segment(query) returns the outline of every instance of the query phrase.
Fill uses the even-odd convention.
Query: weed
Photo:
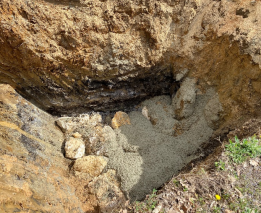
[[[219,207],[214,207],[213,210],[214,213],[220,213],[221,212],[221,208]]]
[[[218,170],[225,170],[225,162],[221,160],[219,162],[215,162],[215,165]]]
[[[205,205],[205,199],[201,197],[199,199],[200,205],[203,205],[201,206]]]
[[[241,193],[245,193],[247,191],[246,188],[237,186],[234,188],[237,188]]]
[[[187,189],[189,188],[184,187],[183,190],[184,192],[189,190]]]
[[[230,204],[230,209],[237,212],[248,213],[257,213],[258,211],[257,209],[251,208],[253,207],[249,205],[251,205],[250,203],[252,202],[243,199],[239,199],[238,202]]]
[[[173,183],[178,187],[180,185],[180,181],[179,181],[175,179],[174,178]]]
[[[157,190],[155,189],[153,189],[153,192],[149,197],[147,201],[147,207],[149,210],[153,210],[156,206],[157,203],[156,198],[156,194]]]
[[[149,196],[147,200],[143,202],[138,202],[138,200],[135,204],[135,208],[136,212],[146,212],[154,210],[157,204],[156,195],[157,190],[155,189],[153,189],[153,191],[151,195]]]
[[[231,142],[233,141],[229,140],[230,143],[227,146],[226,144],[226,148],[228,155],[232,161],[238,164],[241,163],[249,158],[254,158],[260,156],[261,156],[261,146],[259,140],[255,137],[257,136],[253,136],[247,139],[243,139],[241,142],[236,136],[235,138],[235,142]]]
[[[227,193],[222,193],[222,197],[224,200],[228,200],[230,197],[231,196]]]
[[[199,175],[205,175],[207,173],[204,168],[201,168],[198,172]]]
[[[144,207],[145,209],[145,204],[141,202],[137,201],[136,200],[135,207],[136,212],[140,212],[143,211]]]

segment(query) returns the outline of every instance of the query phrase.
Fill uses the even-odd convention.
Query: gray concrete
[[[207,141],[212,134],[213,130],[209,127],[204,114],[204,107],[215,93],[212,89],[201,95],[197,95],[194,106],[193,113],[187,118],[179,121],[173,118],[173,109],[171,103],[171,98],[168,96],[159,96],[146,101],[141,104],[142,107],[146,106],[149,114],[150,121],[138,111],[131,112],[129,115],[131,121],[131,125],[126,125],[114,130],[116,137],[111,137],[111,140],[107,141],[107,154],[109,158],[108,167],[116,169],[121,181],[121,188],[132,201],[142,199],[146,194],[151,192],[153,188],[157,188],[167,181],[184,166],[190,161],[196,157],[194,153],[199,148],[202,143]],[[180,132],[175,132],[174,125],[180,126]]]

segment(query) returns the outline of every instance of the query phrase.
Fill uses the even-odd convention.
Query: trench
[[[239,108],[241,103],[247,104],[242,110],[248,108],[250,116],[257,112],[260,101],[255,86],[260,80],[255,76],[241,77],[245,75],[259,75],[260,69],[257,64],[252,64],[250,56],[240,55],[238,46],[234,45],[228,50],[228,40],[224,39],[221,45],[216,44],[201,52],[199,58],[206,58],[210,51],[219,53],[212,64],[218,67],[202,65],[204,69],[200,69],[195,66],[190,68],[191,72],[190,76],[177,81],[170,73],[170,68],[159,70],[154,70],[150,75],[123,81],[88,80],[81,82],[84,88],[88,88],[87,96],[93,93],[95,96],[92,103],[88,102],[83,105],[79,105],[82,99],[78,98],[75,103],[67,100],[69,104],[67,105],[55,100],[57,104],[44,106],[45,100],[38,106],[55,116],[67,115],[72,120],[77,119],[81,113],[88,111],[99,111],[104,118],[100,127],[110,129],[104,143],[94,151],[84,153],[88,155],[99,155],[108,158],[108,163],[104,173],[109,169],[116,170],[121,185],[120,187],[126,197],[132,201],[141,200],[155,188],[159,188],[176,174],[190,162],[201,156],[204,151],[202,145],[208,144],[216,130],[224,124],[224,110],[226,110],[226,120],[232,119],[228,110],[222,108],[223,104],[230,108],[231,99]],[[118,110],[126,112],[130,119],[130,124],[123,125],[116,129],[112,129],[110,120]],[[70,136],[77,131],[89,142],[90,130],[78,123],[73,131],[65,134],[65,138]],[[29,88],[23,88],[33,94],[43,93],[46,88]],[[75,84],[75,92],[70,97],[82,97],[80,86]],[[23,128],[20,132],[26,137],[41,143],[34,137],[30,137]],[[203,78],[206,83],[209,79],[213,85],[207,86],[198,84]],[[28,122],[28,118],[24,114],[24,123]],[[208,75],[214,70],[219,70],[213,75]],[[196,78],[201,75],[201,79],[196,83]],[[229,64],[230,60],[234,60],[233,65]],[[57,95],[50,94],[50,99]],[[40,96],[33,99],[40,100]],[[30,100],[34,102],[30,97],[25,95]],[[250,96],[253,102],[248,101]],[[241,115],[237,108],[236,113]],[[248,82],[253,81],[253,86]],[[22,94],[27,92],[20,90]],[[180,60],[180,64],[185,62]],[[199,60],[198,64],[203,64]],[[109,117],[109,121],[104,120]],[[60,152],[64,152],[63,147]],[[193,77],[193,68],[195,72]]]
[[[130,201],[141,200],[154,189],[159,188],[193,160],[201,156],[204,151],[202,145],[208,144],[214,133],[224,122],[223,117],[224,115],[221,100],[224,104],[224,97],[228,97],[228,91],[231,91],[230,83],[234,81],[223,81],[219,76],[215,78],[210,75],[211,82],[215,82],[214,86],[198,85],[192,75],[183,78],[178,81],[170,74],[170,68],[154,70],[151,75],[144,76],[126,81],[119,81],[115,80],[109,81],[87,80],[81,83],[88,89],[88,94],[96,92],[96,98],[100,98],[98,102],[93,101],[89,107],[71,102],[76,106],[70,107],[59,105],[44,109],[54,115],[62,115],[71,116],[72,120],[78,117],[81,113],[95,109],[103,116],[102,128],[112,125],[110,121],[116,111],[120,110],[126,112],[130,119],[130,124],[124,125],[107,133],[108,138],[105,139],[105,143],[96,148],[89,143],[90,129],[77,125],[71,133],[66,133],[66,137],[70,137],[73,132],[78,132],[86,139],[90,149],[97,149],[92,152],[86,152],[86,155],[98,155],[108,157],[108,163],[104,173],[109,169],[116,170],[121,185],[121,189]],[[245,72],[246,68],[259,70],[256,65],[250,64],[248,56],[238,56],[238,49],[236,45],[227,50],[226,38],[222,43],[225,48],[215,45],[200,54],[206,54],[210,51],[218,51],[222,63],[218,63],[222,72],[227,72],[227,61],[235,59],[240,62],[228,72],[232,73],[239,68]],[[240,87],[246,85],[242,84],[233,87],[236,96]],[[243,73],[236,72],[228,78],[235,76],[238,80]],[[77,97],[77,91],[82,91],[76,84],[75,93],[70,95]],[[39,87],[35,92],[31,89],[31,94],[39,92]],[[103,103],[103,97],[111,100]],[[230,56],[225,61],[223,54]],[[221,90],[215,85],[221,85]],[[176,106],[175,99],[180,106]],[[186,81],[193,82],[187,85]],[[64,152],[64,146],[61,151]],[[105,120],[109,117],[109,121]]]
[[[116,170],[121,185],[121,189],[124,193],[126,197],[132,201],[144,199],[146,195],[155,189],[160,187],[190,162],[200,157],[203,151],[202,145],[208,142],[216,128],[215,124],[219,121],[219,117],[221,117],[222,107],[219,101],[219,97],[214,88],[210,88],[203,92],[196,88],[196,81],[192,78],[186,78],[179,82],[175,81],[175,89],[171,88],[173,92],[163,95],[148,98],[131,107],[126,107],[125,110],[131,122],[114,129],[110,128],[112,118],[114,113],[110,111],[106,113],[102,112],[97,114],[103,115],[102,128],[106,134],[102,136],[105,140],[104,144],[98,137],[94,136],[98,142],[92,143],[90,139],[93,136],[90,129],[94,127],[84,127],[81,116],[85,117],[83,113],[80,117],[65,117],[64,122],[68,123],[75,119],[76,126],[73,131],[81,134],[83,138],[89,138],[89,145],[87,155],[95,155],[104,156],[108,159],[108,163],[104,173],[109,169]],[[73,133],[66,133],[68,139]],[[60,120],[64,119],[61,116]]]

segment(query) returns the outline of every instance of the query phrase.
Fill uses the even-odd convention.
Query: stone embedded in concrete
[[[196,96],[196,83],[195,79],[186,78],[181,84],[181,85],[175,96],[172,100],[172,103],[174,111],[174,117],[179,120],[189,117],[194,112]]]
[[[76,160],[74,165],[73,168],[73,169],[76,173],[76,175],[79,175],[79,173],[86,173],[89,178],[93,178],[99,176],[107,164],[107,160],[105,157],[99,156],[90,155]]]
[[[149,120],[150,120],[149,113],[149,112],[146,106],[145,105],[142,109],[142,113],[144,117],[145,117]]]
[[[88,187],[89,187],[91,195],[92,194],[94,194],[98,201],[98,204],[100,211],[104,213],[119,212],[120,208],[125,204],[126,200],[126,199],[123,193],[120,188],[120,183],[117,177],[116,172],[115,170],[109,169],[107,172],[93,179],[93,181],[89,183]]]
[[[75,138],[81,138],[82,136],[80,133],[76,132],[71,135]]]
[[[218,94],[216,94],[216,95],[212,97],[206,105],[204,110],[204,114],[207,122],[210,127],[214,129],[218,128],[218,127],[220,123],[221,118],[222,120],[222,116],[223,108],[221,103],[220,103]]]
[[[85,144],[82,139],[70,137],[69,140],[66,141],[65,146],[65,156],[68,158],[73,159],[77,159],[83,157],[85,153]]]
[[[112,127],[115,129],[119,128],[121,126],[125,125],[129,125],[131,124],[130,119],[127,113],[119,111],[118,110],[114,116],[111,123]]]

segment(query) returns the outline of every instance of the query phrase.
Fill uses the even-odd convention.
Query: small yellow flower
[[[222,198],[218,195],[215,195],[216,199],[216,200],[220,200]]]

